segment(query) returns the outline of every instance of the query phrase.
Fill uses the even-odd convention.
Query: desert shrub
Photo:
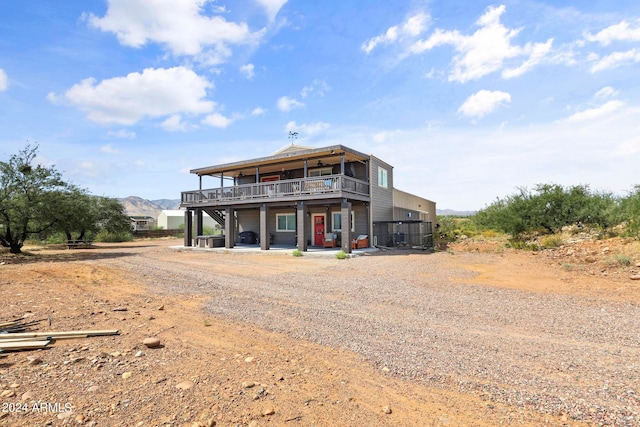
[[[561,236],[557,234],[553,234],[555,235],[551,235],[542,237],[541,241],[541,245],[546,248],[552,249],[560,246],[563,244],[563,240]]]
[[[477,213],[475,217],[478,225],[508,233],[514,238],[525,240],[537,234],[555,234],[560,232],[564,227],[573,225],[607,230],[619,223],[618,201],[611,193],[590,191],[588,186],[584,185],[565,187],[554,184],[539,184],[532,190],[523,187],[518,189],[518,193],[497,200]],[[638,189],[638,211],[640,220],[640,189]]]
[[[618,264],[622,266],[627,267],[631,265],[632,261],[632,259],[627,255],[621,254],[619,254],[614,256],[615,259]]]
[[[495,230],[491,229],[487,229],[482,231],[481,230],[480,236],[484,237],[485,238],[495,238],[500,236],[502,234],[501,233]]]
[[[296,249],[292,251],[292,256],[296,257],[300,257],[303,256],[303,252],[298,249]]]
[[[348,257],[346,253],[342,250],[341,250],[336,254],[336,258],[342,260],[342,259],[346,259]]]
[[[528,242],[523,240],[517,239],[509,239],[507,244],[505,245],[514,249],[528,250],[531,251],[539,251],[541,247],[537,244],[532,242]]]
[[[114,233],[103,230],[98,232],[94,240],[98,242],[112,243],[121,242],[125,242],[132,241],[134,236],[129,232],[124,232]]]

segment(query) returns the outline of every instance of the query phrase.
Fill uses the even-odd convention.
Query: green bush
[[[298,249],[296,249],[292,251],[292,255],[295,257],[299,257],[303,256],[303,252]]]
[[[348,258],[348,255],[342,250],[341,250],[336,254],[336,258],[340,260],[342,260]]]
[[[555,235],[546,236],[541,239],[541,243],[544,248],[552,249],[560,246],[563,244],[563,240],[561,236],[557,235],[553,234]]]
[[[133,241],[133,235],[129,232],[125,232],[113,233],[103,230],[96,235],[94,240],[98,242],[112,243]]]

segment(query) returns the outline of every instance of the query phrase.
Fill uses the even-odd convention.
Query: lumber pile
[[[21,318],[10,321],[0,322],[0,352],[7,351],[19,351],[26,350],[43,349],[56,340],[65,339],[73,339],[100,336],[117,335],[119,330],[90,330],[68,331],[54,331],[38,332],[32,331],[33,327],[46,320],[51,324],[51,318],[29,321]]]

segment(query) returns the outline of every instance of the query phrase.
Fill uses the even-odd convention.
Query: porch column
[[[196,208],[195,211],[195,232],[196,236],[201,236],[203,233],[203,212],[201,208]]]
[[[306,222],[306,213],[307,209],[303,202],[298,202],[297,205],[296,230],[297,232],[297,246],[298,250],[305,252],[307,251],[307,242],[305,226]]]
[[[230,249],[234,247],[235,241],[235,226],[234,213],[235,213],[233,208],[229,207],[225,209],[225,248]]]
[[[345,174],[345,169],[344,154],[343,152],[340,156],[340,174],[343,175]]]
[[[341,242],[342,250],[346,253],[351,253],[351,214],[352,204],[347,199],[343,199],[341,206]]]
[[[261,250],[270,250],[270,231],[268,226],[268,222],[269,208],[264,202],[260,207],[260,242]]]
[[[193,229],[192,224],[192,214],[191,210],[186,210],[184,214],[184,246],[189,247],[193,246],[192,239],[192,233]]]

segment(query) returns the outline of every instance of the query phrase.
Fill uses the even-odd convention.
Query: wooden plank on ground
[[[9,338],[0,340],[0,343],[15,342],[36,341],[42,341],[51,340],[51,336],[43,336],[41,337],[33,337],[13,338]]]
[[[50,342],[49,340],[45,341],[33,341],[11,342],[0,342],[0,349],[4,351],[11,351],[28,350],[45,348]]]
[[[54,339],[62,337],[65,338],[80,338],[96,336],[106,336],[119,334],[119,330],[97,330],[93,331],[60,331],[54,332],[50,331],[44,332],[28,332],[4,334],[0,334],[0,343],[3,339],[20,338],[50,337]]]

